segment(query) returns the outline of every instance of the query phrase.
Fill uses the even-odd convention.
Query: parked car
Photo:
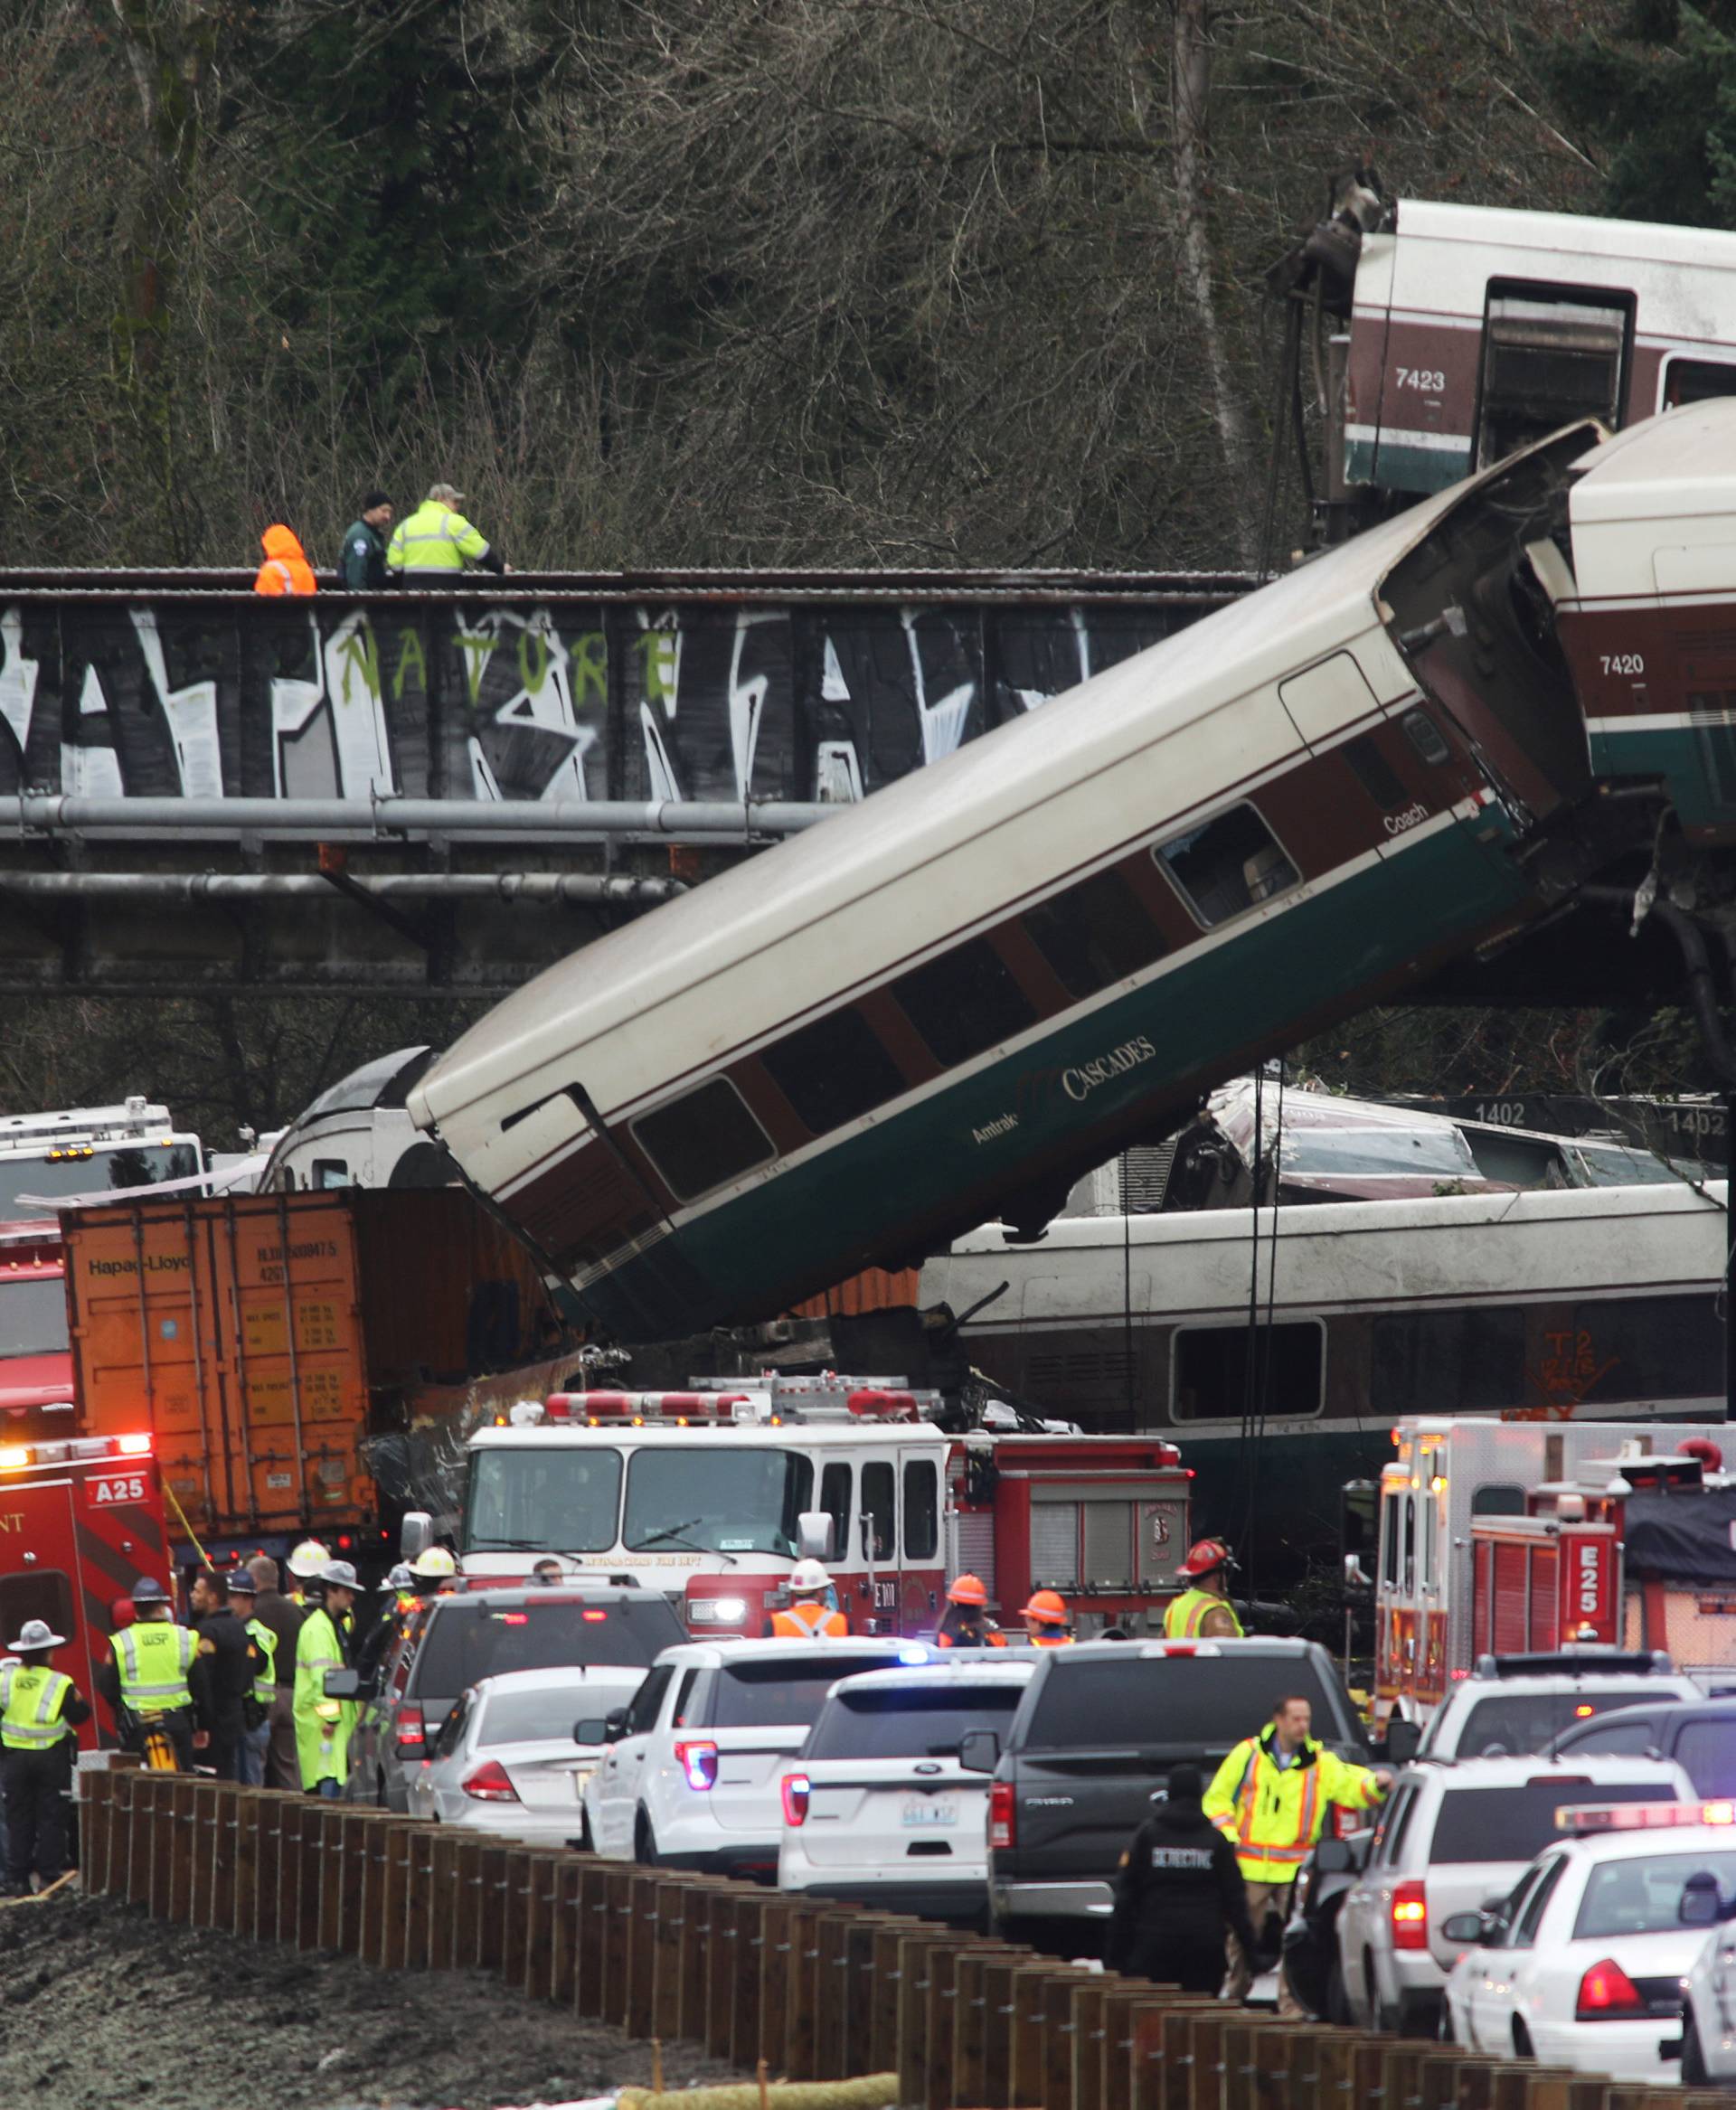
[[[523,1587],[439,1596],[413,1608],[375,1676],[356,1682],[362,1709],[351,1748],[346,1795],[401,1812],[408,1810],[408,1772],[425,1759],[451,1707],[462,1693],[486,1677],[524,1670],[582,1666],[587,1670],[612,1668],[640,1677],[661,1651],[685,1636],[680,1617],[662,1595],[632,1587],[577,1584],[552,1588]]]
[[[603,1858],[682,1869],[705,1870],[771,1880],[776,1873],[783,1826],[779,1781],[801,1747],[831,1687],[843,1676],[885,1668],[903,1659],[928,1660],[928,1650],[894,1638],[691,1642],[664,1650],[625,1709],[583,1723],[583,1739],[608,1747],[583,1790],[587,1842]]]
[[[1442,1929],[1449,1942],[1467,1944],[1447,1978],[1444,2034],[1470,2049],[1658,2085],[1674,2080],[1684,2056],[1684,1984],[1706,1944],[1706,1929],[1689,1900],[1704,1897],[1709,1876],[1723,1892],[1736,1886],[1736,1854],[1729,1805],[1637,1804],[1567,1812],[1563,1837],[1537,1858],[1497,1910],[1450,1916]]]
[[[966,1735],[986,1729],[1004,1737],[1036,1665],[1031,1659],[1005,1661],[1006,1652],[993,1651],[920,1667],[901,1667],[849,1677],[832,1687],[794,1766],[780,1780],[784,1823],[778,1870],[778,1888],[943,1919],[980,1924],[986,1916],[987,1778],[961,1767],[958,1754]]]
[[[1337,1926],[1344,1901],[1360,1878],[1374,1842],[1375,1832],[1366,1829],[1342,1837],[1327,1832],[1305,1861],[1297,1878],[1291,1917],[1282,1931],[1282,1953],[1291,1988],[1302,2006],[1319,2019],[1342,2025],[1350,2021],[1339,1957]]]
[[[1573,1803],[1673,1802],[1693,1791],[1680,1767],[1653,1760],[1602,1757],[1573,1765],[1523,1757],[1467,1759],[1448,1767],[1424,1763],[1406,1769],[1394,1785],[1360,1879],[1348,1889],[1336,1922],[1342,2004],[1356,2027],[1433,2035],[1439,2023],[1446,1976],[1463,1947],[1444,1936],[1446,1920],[1506,1895],[1534,1857],[1557,1839],[1556,1811]]]
[[[1717,1799],[1736,1796],[1736,1700],[1702,1700],[1646,1706],[1628,1706],[1579,1723],[1554,1740],[1550,1752],[1568,1762],[1596,1755],[1653,1756],[1675,1760],[1686,1773],[1697,1795]]]
[[[990,1772],[989,1894],[992,1921],[997,1932],[1081,1953],[1094,1928],[1099,1943],[1112,1908],[1112,1881],[1122,1853],[1173,1764],[1184,1760],[1214,1767],[1235,1744],[1269,1723],[1277,1700],[1291,1694],[1309,1700],[1315,1737],[1356,1764],[1372,1762],[1360,1723],[1326,1650],[1300,1639],[1258,1637],[1207,1643],[1109,1643],[1087,1644],[1043,1654],[1003,1746],[991,1731],[967,1739],[961,1755],[965,1767]]]
[[[1633,1704],[1703,1700],[1704,1693],[1691,1677],[1675,1672],[1667,1654],[1587,1646],[1579,1649],[1544,1653],[1479,1656],[1468,1676],[1454,1683],[1423,1733],[1417,1756],[1444,1763],[1460,1758],[1540,1753],[1579,1720]]]
[[[1684,1982],[1683,2044],[1681,2076],[1684,2087],[1736,2091],[1736,1940],[1730,1923],[1736,1918],[1736,1889],[1726,1893],[1710,1871],[1703,1879],[1689,1879],[1678,1913],[1683,1924],[1708,1930]]]
[[[407,1791],[410,1814],[554,1846],[582,1843],[582,1785],[603,1755],[601,1745],[575,1742],[575,1724],[592,1710],[625,1705],[641,1680],[638,1672],[565,1667],[505,1673],[485,1679],[460,1695],[435,1738],[426,1762],[410,1768]]]

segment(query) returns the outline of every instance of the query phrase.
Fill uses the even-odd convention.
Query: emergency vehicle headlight
[[[11,1470],[27,1468],[32,1461],[32,1452],[30,1446],[0,1446],[0,1470]]]
[[[148,1434],[122,1435],[118,1440],[118,1447],[120,1454],[129,1455],[148,1455],[152,1448],[153,1437]]]
[[[1736,1826],[1736,1801],[1720,1800],[1691,1803],[1622,1804],[1609,1805],[1561,1805],[1555,1810],[1556,1830],[1581,1834],[1691,1826]]]
[[[690,1624],[736,1624],[748,1617],[749,1606],[745,1598],[733,1597],[709,1598],[697,1598],[690,1601],[687,1608]]]

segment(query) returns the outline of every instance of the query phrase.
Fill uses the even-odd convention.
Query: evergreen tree
[[[1736,228],[1736,0],[1635,0],[1619,33],[1587,30],[1545,52],[1544,69],[1563,107],[1586,135],[1609,149],[1605,203],[1615,215],[1660,221]]]
[[[439,393],[462,359],[509,363],[527,341],[533,316],[509,256],[542,200],[542,178],[528,141],[528,111],[549,63],[533,6],[519,6],[512,33],[466,0],[350,0],[297,12],[278,33],[253,83],[265,119],[249,129],[248,158],[259,218],[270,233],[261,304],[288,331],[313,329],[325,356],[380,415],[428,378]]]

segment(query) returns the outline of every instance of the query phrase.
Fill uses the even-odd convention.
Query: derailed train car
[[[1736,713],[1736,658],[1716,687],[1717,646],[1684,646],[1736,593],[1736,402],[1703,402],[1609,439],[1591,422],[1571,428],[1382,525],[1012,725],[577,955],[506,1000],[429,1070],[410,1102],[592,1319],[628,1341],[767,1315],[868,1264],[901,1264],[994,1214],[1034,1235],[1078,1175],[1130,1141],[1172,1128],[1207,1085],[1462,956],[1500,944],[1611,870],[1641,879],[1673,797],[1708,844],[1736,830],[1736,787],[1694,739],[1645,745],[1682,718],[1727,742]],[[1595,757],[1576,684],[1627,654],[1646,660],[1645,695],[1598,692],[1597,712],[1659,721],[1619,752],[1607,726]],[[1663,646],[1625,641],[1624,621],[1691,603]],[[1660,584],[1656,551],[1692,547],[1692,593]],[[1615,799],[1595,769],[1643,772]],[[1670,495],[1687,477],[1699,495],[1684,516]]]

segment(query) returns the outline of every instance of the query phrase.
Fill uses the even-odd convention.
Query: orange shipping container
[[[80,1433],[101,1435],[153,1430],[165,1484],[200,1537],[279,1534],[371,1523],[380,1507],[366,1453],[369,1436],[388,1426],[401,1390],[422,1378],[459,1379],[530,1357],[542,1330],[546,1298],[527,1256],[460,1190],[227,1197],[97,1208],[66,1217],[67,1288]]]

